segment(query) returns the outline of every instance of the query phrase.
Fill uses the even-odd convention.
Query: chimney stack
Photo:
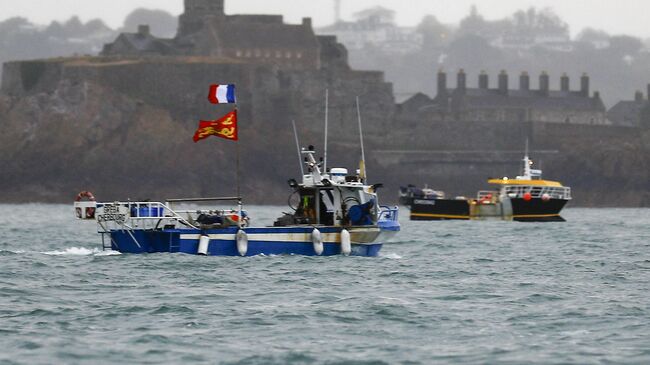
[[[565,92],[569,92],[570,90],[570,80],[566,73],[564,73],[561,77],[560,82],[561,80],[561,91]]]
[[[498,81],[499,92],[503,95],[507,95],[508,93],[509,84],[508,75],[505,70],[502,70],[499,75],[499,83]]]
[[[549,86],[550,82],[549,81],[549,77],[545,70],[543,71],[540,76],[539,81],[539,85],[540,91],[543,96],[548,96],[549,94]]]
[[[460,69],[457,76],[457,90],[464,94],[466,91],[466,75],[463,69]]]
[[[589,76],[585,73],[584,72],[581,78],[581,95],[585,97],[589,97],[590,95],[590,81]]]
[[[644,97],[642,92],[640,91],[636,91],[635,94],[635,101],[638,102],[642,102],[644,101]]]
[[[437,93],[440,97],[440,95],[445,95],[447,92],[447,75],[441,68],[438,72],[437,79]]]
[[[530,89],[530,78],[529,74],[525,71],[520,75],[520,90],[525,91],[529,91]]]
[[[481,72],[479,76],[479,88],[482,89],[488,89],[489,87],[489,77],[485,71],[481,71]]]
[[[312,18],[308,17],[304,17],[303,19],[302,17],[302,23],[303,27],[310,29],[312,28]]]

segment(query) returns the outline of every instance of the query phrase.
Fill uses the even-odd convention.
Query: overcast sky
[[[571,26],[571,31],[574,35],[585,27],[594,27],[615,34],[628,34],[643,37],[650,37],[650,23],[647,18],[650,13],[650,0],[342,0],[342,18],[349,18],[353,12],[369,7],[380,5],[396,10],[398,23],[405,25],[414,25],[426,14],[433,14],[445,23],[456,23],[467,15],[472,4],[477,5],[479,12],[489,19],[498,19],[511,14],[516,10],[533,6],[540,8],[551,7]],[[183,0],[0,0],[0,20],[15,16],[22,16],[40,24],[46,24],[54,20],[65,20],[74,15],[78,15],[85,21],[95,18],[101,18],[113,28],[119,27],[127,14],[137,7],[165,10],[178,15],[182,10]],[[226,13],[261,13],[284,14],[289,22],[298,23],[303,16],[313,17],[315,25],[325,25],[331,23],[334,17],[334,0],[226,0]]]

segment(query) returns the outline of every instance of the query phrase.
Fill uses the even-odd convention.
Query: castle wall
[[[319,69],[319,54],[316,48],[310,49],[277,48],[257,48],[251,49],[235,47],[233,48],[225,48],[223,51],[224,56],[234,59],[242,60],[244,62],[253,62],[259,64],[266,64],[289,69]]]
[[[638,192],[647,190],[648,174],[637,166],[642,165],[644,151],[635,151],[633,147],[642,145],[641,135],[636,128],[578,124],[502,122],[451,121],[421,123],[414,129],[394,129],[389,138],[378,144],[374,140],[367,154],[373,159],[367,163],[373,167],[374,174],[381,176],[389,191],[395,191],[399,186],[410,183],[422,186],[426,184],[436,189],[444,190],[453,196],[460,195],[472,196],[475,192],[490,187],[485,183],[488,177],[514,176],[520,172],[525,140],[529,140],[533,159],[544,171],[544,177],[558,180],[574,188],[575,204],[602,205],[640,204]]]
[[[331,133],[333,139],[356,141],[358,132],[355,99],[360,96],[362,115],[368,134],[384,132],[386,128],[392,128],[391,121],[394,114],[394,101],[392,85],[385,82],[381,72],[373,72],[342,70],[287,70],[276,67],[188,57],[168,58],[163,57],[136,60],[105,59],[89,62],[78,60],[52,61],[41,64],[48,66],[36,76],[32,75],[26,80],[20,62],[6,67],[4,90],[7,94],[22,96],[55,90],[62,79],[73,84],[87,82],[95,83],[141,101],[146,104],[170,110],[178,121],[195,121],[201,119],[216,118],[221,110],[207,102],[208,85],[215,82],[236,84],[241,117],[247,127],[265,127],[280,124],[292,119],[319,141],[323,130],[325,89],[329,89]]]

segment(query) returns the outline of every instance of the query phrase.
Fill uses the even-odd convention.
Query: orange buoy
[[[527,202],[531,201],[532,199],[532,194],[528,192],[523,195],[523,200]]]

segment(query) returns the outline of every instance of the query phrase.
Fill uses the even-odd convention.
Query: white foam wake
[[[88,256],[92,255],[97,256],[104,256],[119,255],[119,252],[109,251],[103,251],[99,249],[95,248],[91,249],[78,247],[72,247],[62,250],[43,252],[42,253],[46,255],[57,256]]]
[[[108,251],[100,251],[94,254],[94,256],[99,256],[97,257],[106,256],[112,256],[123,255],[120,252],[111,250],[106,250]]]

